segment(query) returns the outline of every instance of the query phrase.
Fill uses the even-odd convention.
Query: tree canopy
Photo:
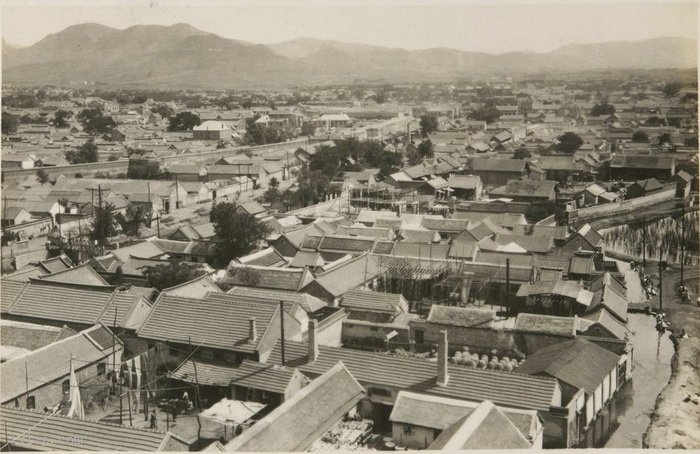
[[[301,127],[301,135],[304,136],[313,136],[315,133],[315,128],[314,124],[309,122],[305,122]]]
[[[92,230],[90,234],[91,239],[95,240],[99,246],[104,247],[107,243],[108,238],[115,236],[119,233],[118,226],[119,224],[113,212],[115,208],[111,203],[104,203],[100,206],[97,200],[95,201],[94,216],[92,223]]]
[[[71,112],[63,110],[57,110],[54,115],[53,123],[56,128],[68,128],[69,124],[67,120],[71,118],[73,114]]]
[[[65,152],[65,157],[71,164],[90,163],[98,161],[98,148],[93,139],[89,139],[88,141],[81,145],[75,150],[69,150]]]
[[[593,116],[608,115],[615,113],[615,106],[605,102],[602,103],[596,103],[591,110],[590,114]]]
[[[77,117],[78,121],[82,124],[85,132],[89,134],[106,134],[112,131],[117,126],[113,118],[108,115],[104,115],[101,109],[91,108],[89,109],[85,109],[80,112]]]
[[[679,82],[669,82],[664,85],[663,90],[664,95],[668,97],[672,97],[678,94],[679,93],[681,88],[682,88],[682,84]]]
[[[202,123],[199,116],[191,112],[181,112],[169,118],[168,131],[188,131]]]
[[[20,119],[19,116],[3,113],[1,122],[2,126],[2,134],[11,134],[17,131],[20,123]]]
[[[635,131],[632,136],[632,141],[636,143],[644,143],[648,142],[649,138],[647,134],[643,131]]]
[[[421,134],[426,137],[431,133],[438,130],[438,122],[436,117],[431,115],[422,115],[420,121]]]
[[[49,176],[45,169],[38,169],[36,172],[36,180],[42,185],[48,182],[49,182]]]
[[[175,286],[192,280],[207,273],[199,264],[180,261],[174,261],[167,264],[143,267],[143,273],[146,278],[148,286],[161,290]]]
[[[293,138],[293,133],[289,130],[275,126],[267,126],[266,125],[254,122],[259,118],[257,116],[246,120],[246,132],[244,138],[244,142],[249,145],[260,145],[283,142],[292,138]]]
[[[496,107],[494,102],[488,101],[480,108],[471,113],[470,116],[471,119],[479,121],[484,121],[488,123],[492,123],[500,118],[500,112]]]
[[[429,139],[423,141],[419,144],[417,148],[417,152],[418,156],[422,159],[432,158],[434,154],[434,148],[432,143]]]
[[[516,149],[513,156],[516,159],[522,159],[531,157],[531,155],[530,151],[523,147],[519,147],[521,148]]]
[[[254,216],[240,210],[236,204],[232,202],[216,203],[210,213],[210,219],[214,226],[216,238],[215,255],[215,264],[223,268],[233,259],[249,253],[256,248],[257,244],[267,236],[269,229]]]
[[[559,142],[556,146],[556,150],[561,152],[568,153],[574,153],[583,143],[582,138],[576,134],[572,132],[566,132],[557,138]]]

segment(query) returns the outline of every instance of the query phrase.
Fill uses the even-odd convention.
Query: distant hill
[[[229,39],[199,30],[187,24],[168,26],[139,25],[122,30],[89,23],[69,27],[58,33],[49,35],[32,46],[21,48],[3,43],[3,78],[5,82],[28,84],[66,84],[85,81],[91,81],[120,86],[149,86],[195,88],[226,88],[304,84],[348,83],[359,80],[411,81],[449,79],[459,75],[518,74],[545,71],[578,71],[604,69],[639,69],[692,68],[696,66],[695,40],[681,38],[659,38],[645,41],[608,43],[564,46],[550,53],[516,52],[498,55],[442,48],[409,51],[404,49],[305,38],[269,45],[263,45]]]

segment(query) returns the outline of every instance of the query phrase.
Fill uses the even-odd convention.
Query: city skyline
[[[414,1],[385,1],[371,4],[365,1],[320,3],[300,0],[283,4],[276,2],[236,2],[210,1],[202,5],[189,5],[181,1],[155,2],[132,1],[118,4],[108,1],[77,7],[63,1],[45,2],[6,2],[2,8],[2,38],[10,45],[29,46],[72,25],[91,22],[123,30],[135,25],[169,25],[187,23],[202,30],[228,38],[263,44],[269,44],[303,38],[349,42],[412,50],[441,47],[495,54],[524,51],[547,52],[568,44],[583,44],[616,41],[635,41],[669,36],[697,39],[697,5],[693,3],[642,3],[620,2],[607,3],[591,2],[582,3],[562,2],[550,4],[522,2],[511,4],[500,2],[490,4],[462,1],[435,5]],[[578,27],[569,27],[573,17]]]

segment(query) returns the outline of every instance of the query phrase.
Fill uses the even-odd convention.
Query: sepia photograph
[[[1,90],[0,451],[129,451],[298,452],[618,449],[700,451],[700,215],[698,121],[698,1],[585,0],[0,0]]]

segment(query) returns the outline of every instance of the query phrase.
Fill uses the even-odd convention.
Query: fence
[[[657,193],[632,199],[591,207],[577,209],[569,213],[580,222],[586,222],[608,216],[621,214],[633,211],[637,209],[650,206],[659,203],[675,199],[676,188],[675,184],[671,187],[667,187],[663,190]]]

